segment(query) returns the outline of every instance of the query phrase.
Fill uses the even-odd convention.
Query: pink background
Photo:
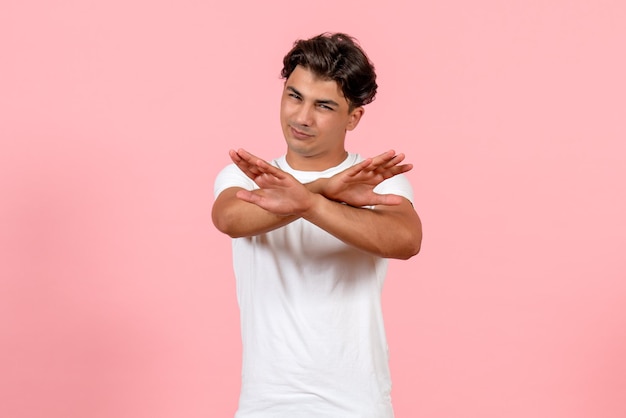
[[[358,37],[378,68],[380,92],[356,131],[348,135],[348,148],[368,156],[394,147],[417,166],[410,174],[425,232],[422,253],[408,262],[392,261],[384,295],[397,417],[618,418],[626,416],[626,230],[626,103],[626,4],[620,0],[464,1],[223,2],[180,0],[38,1],[1,0],[0,19],[0,416],[10,418],[232,417],[239,392],[240,340],[229,240],[210,224],[213,177],[227,163],[229,147],[244,147],[269,159],[285,151],[278,121],[281,58],[295,39],[327,31],[344,31]]]

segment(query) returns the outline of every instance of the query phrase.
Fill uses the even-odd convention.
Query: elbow
[[[421,248],[421,238],[416,240],[398,241],[399,245],[394,245],[388,246],[384,248],[379,247],[374,253],[384,258],[392,259],[407,260],[418,254]]]
[[[238,238],[239,236],[233,226],[234,223],[230,220],[228,215],[222,213],[218,216],[216,212],[217,211],[213,211],[212,216],[212,221],[216,229],[221,232],[233,238]]]
[[[232,228],[229,224],[220,222],[214,222],[214,224],[217,230],[227,235],[232,238],[239,238],[245,236],[242,234],[234,228]]]
[[[411,248],[410,256],[407,259],[417,255],[420,252],[421,248],[421,237],[420,237]]]
[[[422,233],[422,226],[421,221],[414,211],[412,216],[409,222],[405,223],[404,226],[397,229],[395,234],[394,241],[396,244],[394,254],[389,258],[394,258],[402,260],[407,260],[417,255],[421,251]]]
[[[402,252],[395,258],[397,258],[401,260],[407,260],[415,256],[420,252],[421,246],[421,239],[410,243],[404,247]]]
[[[419,231],[414,239],[413,244],[411,247],[411,257],[412,257],[418,254],[421,250],[422,236],[421,227]]]
[[[236,238],[240,237],[240,235],[226,227],[225,226],[216,224],[216,229],[222,233],[229,236],[231,238]]]
[[[223,233],[230,236],[231,235],[229,232],[227,225],[220,221],[218,220],[217,222],[214,218],[213,221],[213,223],[216,229],[222,233]]]
[[[406,237],[407,238],[403,241],[403,244],[398,250],[394,257],[401,260],[407,260],[415,256],[420,252],[422,239],[421,228],[420,230]]]
[[[406,256],[403,260],[407,260],[415,256],[419,253],[421,249],[422,237],[422,225],[418,216],[417,221],[414,226],[411,230],[412,231],[409,235],[406,247]]]

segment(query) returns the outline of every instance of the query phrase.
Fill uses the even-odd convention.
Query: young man
[[[242,149],[229,151],[233,163],[221,171],[215,182],[215,201],[211,217],[216,227],[233,238],[233,260],[241,318],[243,350],[242,383],[237,418],[318,418],[327,417],[392,418],[393,414],[390,396],[391,384],[381,306],[381,294],[388,258],[408,259],[419,252],[421,240],[421,223],[413,207],[411,186],[402,174],[413,167],[402,163],[404,155],[390,151],[366,160],[345,150],[346,132],[356,128],[364,112],[364,106],[374,99],[377,87],[374,67],[361,49],[350,36],[338,33],[320,35],[308,40],[298,41],[284,59],[282,74],[285,81],[281,102],[280,120],[287,147],[286,154],[269,163]]]

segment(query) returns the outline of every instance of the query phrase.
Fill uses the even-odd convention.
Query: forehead
[[[335,81],[322,78],[310,70],[301,66],[297,66],[285,82],[285,88],[292,87],[307,98],[318,100],[333,100],[339,103],[347,103],[339,84]]]

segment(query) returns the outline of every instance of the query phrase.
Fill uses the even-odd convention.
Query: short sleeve
[[[414,199],[413,189],[407,177],[402,174],[398,174],[384,181],[374,188],[374,192],[380,194],[391,194],[398,195],[404,197],[409,200],[413,205]]]
[[[248,177],[234,164],[230,164],[221,170],[218,174],[214,183],[214,199],[223,191],[232,187],[239,187],[248,190],[253,190],[259,188],[254,181]]]

